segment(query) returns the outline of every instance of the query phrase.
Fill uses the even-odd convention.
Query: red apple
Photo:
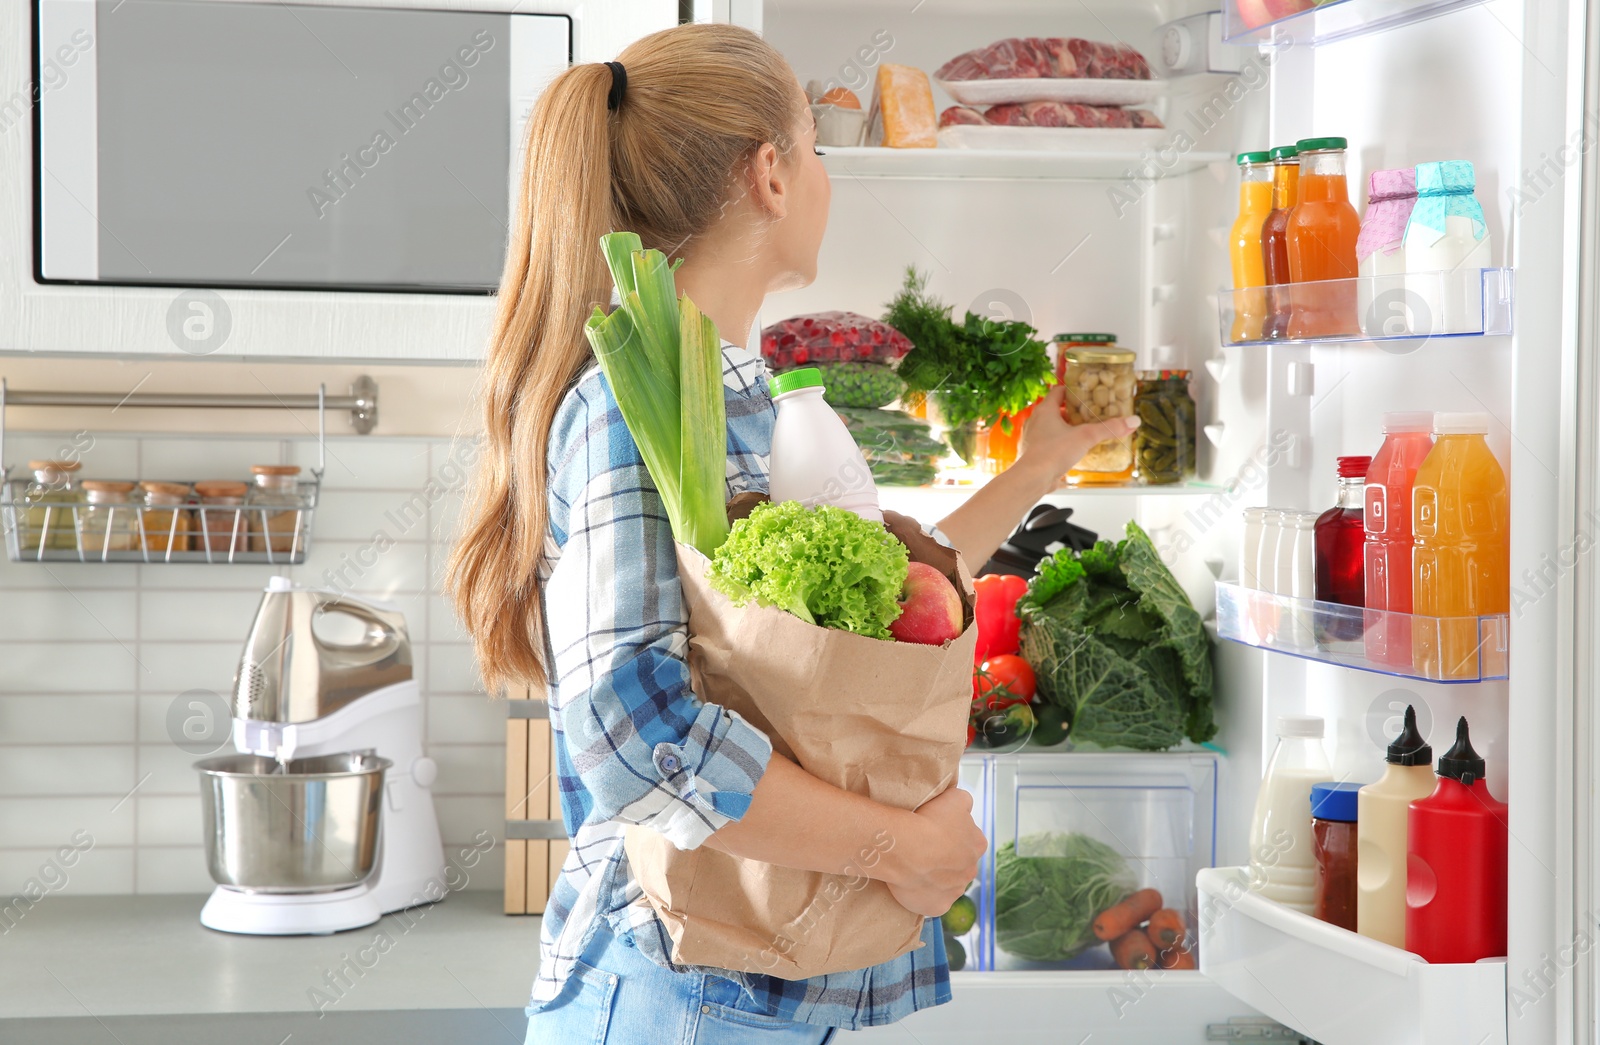
[[[937,569],[927,564],[914,562],[909,564],[908,574],[900,600],[901,614],[888,628],[896,641],[938,645],[959,637],[963,629],[963,614],[959,596],[953,584]]]

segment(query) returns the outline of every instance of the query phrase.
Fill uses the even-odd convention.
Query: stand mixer
[[[431,791],[438,767],[422,753],[422,707],[403,614],[394,606],[359,601],[335,592],[297,588],[285,578],[273,576],[263,596],[241,658],[233,695],[232,754],[200,761],[208,862],[217,887],[201,911],[201,924],[222,931],[266,935],[325,934],[372,924],[384,914],[444,898],[445,862]],[[316,632],[317,621],[337,615],[355,622],[362,632],[355,642],[335,644]]]

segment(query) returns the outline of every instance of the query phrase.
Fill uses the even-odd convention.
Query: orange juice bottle
[[[1475,618],[1509,612],[1509,502],[1506,475],[1485,441],[1489,416],[1479,413],[1439,413],[1434,420],[1435,443],[1417,470],[1413,492],[1413,611],[1418,617],[1447,618],[1437,621],[1413,619],[1413,665],[1424,678],[1474,678],[1478,673],[1479,628]]]
[[[1262,226],[1261,236],[1266,292],[1266,313],[1261,334],[1263,339],[1281,339],[1286,337],[1290,315],[1290,293],[1286,286],[1291,282],[1287,243],[1287,227],[1289,216],[1298,201],[1299,169],[1297,150],[1294,146],[1278,146],[1270,150],[1273,182],[1271,208]]]
[[[1321,285],[1294,287],[1288,334],[1291,339],[1360,335],[1355,282],[1327,283],[1323,281],[1354,281],[1359,275],[1356,247],[1360,226],[1359,216],[1349,200],[1345,169],[1346,138],[1331,137],[1300,140],[1297,144],[1300,166],[1299,199],[1287,222],[1288,256],[1292,283]]]
[[[1246,152],[1238,155],[1237,161],[1241,174],[1239,214],[1232,228],[1229,245],[1234,289],[1234,317],[1229,340],[1233,342],[1252,341],[1261,338],[1266,309],[1264,286],[1266,282],[1262,242],[1262,227],[1272,208],[1272,166],[1269,152]]]

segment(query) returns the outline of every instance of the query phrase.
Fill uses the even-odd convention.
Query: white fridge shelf
[[[1250,889],[1247,868],[1208,868],[1198,872],[1200,971],[1236,998],[1325,1045],[1503,1045],[1507,1041],[1506,966],[1503,958],[1470,964],[1433,965],[1416,955],[1361,936],[1275,904]]]
[[[1219,637],[1277,653],[1392,676],[1439,683],[1471,683],[1508,677],[1509,616],[1435,618],[1289,597],[1221,581],[1216,586],[1216,624]]]
[[[855,180],[951,180],[1148,181],[1190,173],[1214,163],[1229,162],[1228,154],[1194,150],[1180,155],[1171,149],[1163,151],[1161,143],[1170,140],[1170,131],[1087,131],[1084,135],[1125,133],[1156,136],[1133,145],[1112,141],[1099,148],[1075,139],[1070,149],[1050,150],[1003,148],[957,148],[903,149],[876,147],[823,147],[823,162],[831,177]]]
[[[1224,34],[1226,42],[1235,45],[1259,45],[1272,47],[1317,46],[1353,37],[1390,30],[1483,3],[1485,0],[1338,0],[1313,6],[1307,1],[1305,10],[1271,21],[1241,18],[1241,7],[1264,7],[1259,0],[1229,0],[1224,6]]]

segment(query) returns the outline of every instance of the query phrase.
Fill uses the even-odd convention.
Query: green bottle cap
[[[774,398],[786,393],[809,387],[822,387],[824,382],[821,370],[814,367],[806,367],[775,375],[770,380],[769,385],[771,394]]]
[[[1236,158],[1236,163],[1241,166],[1248,164],[1257,164],[1266,163],[1270,161],[1272,157],[1270,152],[1266,151],[1252,151],[1238,154]]]
[[[1298,151],[1297,146],[1280,146],[1274,147],[1270,150],[1270,158],[1273,160],[1293,159],[1297,157]]]
[[[1347,150],[1348,145],[1347,139],[1339,137],[1306,138],[1297,142],[1297,149],[1302,153],[1313,151]]]

